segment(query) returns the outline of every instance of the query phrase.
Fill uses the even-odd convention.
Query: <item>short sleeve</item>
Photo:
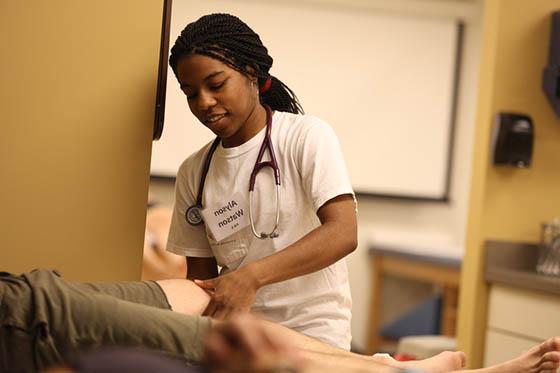
[[[331,199],[341,195],[348,194],[354,195],[338,139],[332,128],[326,123],[315,117],[306,132],[300,138],[301,143],[299,145],[300,153],[298,157],[301,169],[301,173],[304,187],[313,206],[316,211],[328,201]]]
[[[175,199],[166,250],[179,255],[197,257],[214,257],[207,238],[204,224],[193,226],[186,221],[185,213],[188,208],[196,203],[196,190],[198,182],[196,177],[199,173],[197,163],[191,156],[181,166],[177,175],[175,187]]]

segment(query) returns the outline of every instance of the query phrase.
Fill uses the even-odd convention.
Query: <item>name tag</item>
[[[241,193],[236,193],[235,195],[220,205],[207,206],[206,208],[201,211],[205,223],[215,240],[219,242],[225,238],[241,230],[250,224],[249,217],[248,205]]]

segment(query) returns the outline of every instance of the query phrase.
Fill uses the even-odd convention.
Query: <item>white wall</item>
[[[402,12],[349,9],[345,6],[312,6],[308,3],[260,2],[235,0],[217,0],[202,2],[195,0],[183,0],[172,5],[171,40],[175,39],[187,23],[211,12],[227,12],[237,15],[257,31],[275,61],[270,72],[282,80],[296,93],[306,112],[320,117],[332,126],[339,138],[352,184],[356,192],[438,199],[446,198],[450,134],[450,116],[452,109],[458,27],[456,17],[419,15]],[[179,90],[173,73],[169,69],[168,78],[170,82],[167,90],[164,135],[153,147],[151,175],[172,176],[187,156],[212,139],[212,134],[193,116],[188,114],[183,93]],[[268,13],[275,17],[262,17]],[[291,27],[285,26],[289,18]]]
[[[412,1],[398,3],[410,11],[429,12],[431,7],[434,13],[452,14],[459,16],[465,24],[465,33],[457,117],[454,146],[450,202],[445,203],[418,202],[402,200],[385,200],[369,198],[359,198],[359,247],[348,259],[351,286],[354,303],[352,329],[354,345],[360,348],[365,347],[366,341],[371,282],[370,264],[368,250],[372,243],[377,242],[389,245],[434,248],[429,254],[439,254],[455,257],[462,256],[465,238],[472,147],[476,102],[476,95],[480,40],[480,6],[478,2],[469,2],[441,1],[446,4],[440,8],[436,2]],[[385,2],[380,1],[375,3],[381,6]],[[385,1],[388,5],[391,0]]]

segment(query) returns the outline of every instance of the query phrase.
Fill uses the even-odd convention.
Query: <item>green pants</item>
[[[154,282],[129,282],[92,284],[67,282],[52,271],[36,270],[19,276],[0,272],[0,372],[33,372],[63,361],[65,357],[76,352],[103,346],[118,346],[144,348],[183,357],[192,361],[201,360],[201,337],[209,328],[208,318],[184,315],[171,311],[163,290]]]

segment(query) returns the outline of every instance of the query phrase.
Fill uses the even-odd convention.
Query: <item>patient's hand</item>
[[[257,373],[272,372],[298,372],[303,360],[293,348],[279,336],[274,335],[261,324],[260,320],[252,316],[246,315],[236,315],[229,321],[213,323],[210,331],[204,342],[206,360],[212,372],[253,372]]]
[[[209,316],[219,319],[225,319],[236,313],[248,313],[253,305],[258,286],[256,280],[248,268],[243,267],[218,277],[206,280],[193,280],[197,285],[209,292],[211,298],[209,303],[203,314]]]

